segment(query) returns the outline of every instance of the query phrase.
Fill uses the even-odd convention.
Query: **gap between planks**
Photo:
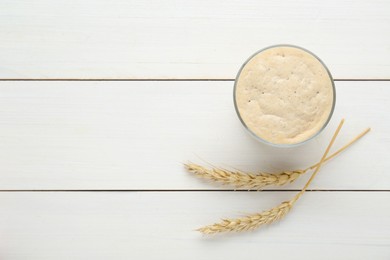
[[[6,78],[4,79],[0,79],[0,81],[233,81],[236,79],[222,79],[224,78],[216,79],[205,79],[187,78],[189,79],[181,78],[174,79],[168,78],[138,78],[140,79],[134,78],[135,79],[127,78],[129,79],[123,78],[124,79],[116,78],[112,79],[106,78],[86,79],[68,78],[70,79],[63,78],[37,79],[32,78],[18,79],[14,78],[16,79],[11,78],[7,79]],[[381,79],[334,79],[334,81],[390,81],[390,78],[387,79],[385,78]]]
[[[239,190],[225,189],[221,190],[205,189],[192,189],[194,190],[186,189],[164,190],[162,189],[146,190],[128,189],[130,190],[122,189],[84,189],[86,190],[80,189],[63,189],[65,190],[56,189],[50,190],[52,189],[38,190],[28,189],[24,190],[0,190],[0,193],[11,192],[141,192],[145,193],[150,192],[168,192],[166,193],[175,192],[299,192],[299,189],[273,190],[272,189],[268,190],[263,190],[259,191],[253,190]],[[330,190],[324,189],[309,189],[305,192],[390,192],[390,190],[376,190],[354,189],[349,190],[347,189],[334,189]]]

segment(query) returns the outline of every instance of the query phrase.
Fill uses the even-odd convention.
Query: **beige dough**
[[[235,104],[242,121],[251,132],[268,142],[276,144],[297,144],[310,138],[317,133],[325,126],[332,111],[334,100],[334,92],[332,79],[325,67],[315,56],[299,48],[290,46],[276,46],[264,50],[252,57],[242,69],[236,81],[235,94]]]

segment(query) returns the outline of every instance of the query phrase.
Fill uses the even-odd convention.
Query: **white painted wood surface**
[[[118,0],[114,1],[0,0],[0,259],[267,259],[390,259],[390,160],[390,33],[390,2],[385,0],[363,1],[267,1],[263,0],[223,1],[168,1]],[[242,63],[254,52],[264,47],[279,43],[297,44],[309,49],[323,59],[336,79],[352,79],[348,81],[337,81],[337,105],[332,121],[324,133],[306,145],[290,149],[276,149],[258,143],[247,134],[237,119],[232,102],[233,81],[160,81],[155,79],[233,79]],[[339,147],[368,126],[372,127],[372,132],[336,159],[325,166],[310,187],[321,191],[307,193],[284,221],[257,232],[206,238],[193,231],[196,227],[214,222],[222,217],[231,217],[268,209],[296,193],[288,191],[242,192],[221,191],[227,188],[200,181],[183,170],[182,163],[190,160],[200,163],[251,170],[277,171],[306,167],[319,159],[338,121],[344,116],[347,120],[334,148]],[[40,81],[44,79],[152,79],[147,81]],[[305,176],[292,185],[278,189],[300,189],[309,176]],[[4,81],[4,79],[37,79],[37,81]],[[382,79],[386,81],[362,81],[362,79]]]
[[[329,126],[324,133],[306,145],[290,149],[273,148],[259,143],[248,135],[236,116],[232,100],[233,82],[41,82],[0,82],[0,141],[1,189],[194,189],[217,189],[222,188],[198,180],[184,171],[182,163],[189,160],[208,165],[204,160],[215,165],[250,170],[279,171],[304,168],[318,161],[340,119],[345,116],[347,121],[335,145],[335,149],[346,143],[365,128],[372,127],[372,132],[340,156],[325,166],[312,187],[316,189],[390,189],[389,169],[390,141],[390,115],[385,111],[390,111],[390,82],[337,82],[337,99],[336,110]],[[281,189],[296,189],[302,187],[308,177],[304,177],[299,182]]]
[[[222,0],[210,1],[187,1],[171,0],[167,1],[123,0],[110,1],[106,0],[83,1],[37,0],[0,0],[0,78],[190,78],[234,78],[241,64],[254,52],[269,45],[280,43],[289,43],[303,46],[318,54],[329,67],[336,78],[390,78],[390,2],[385,0],[357,1],[318,0],[286,1],[245,0],[241,1]]]
[[[0,193],[1,212],[0,219],[0,259],[190,259],[324,259],[365,259],[388,260],[390,255],[390,192],[312,192],[305,194],[288,216],[279,223],[254,232],[224,236],[203,237],[193,230],[198,227],[216,221],[221,217],[234,217],[268,208],[293,196],[293,192],[143,192],[122,192],[42,193]]]

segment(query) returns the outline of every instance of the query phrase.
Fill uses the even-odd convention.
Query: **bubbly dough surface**
[[[288,46],[277,46],[265,50],[252,57],[242,69],[236,81],[235,96],[236,106],[243,122],[249,130],[261,138],[271,143],[278,144],[295,144],[307,140],[321,130],[326,123],[331,113],[334,101],[333,85],[332,80],[323,64],[313,55],[299,48]]]

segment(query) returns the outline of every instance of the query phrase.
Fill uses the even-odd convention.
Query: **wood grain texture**
[[[334,116],[325,132],[306,145],[288,149],[273,148],[259,143],[248,135],[240,123],[234,111],[232,96],[233,82],[185,82],[0,82],[0,188],[4,190],[13,189],[127,189],[143,190],[164,189],[172,190],[193,189],[220,189],[221,187],[201,181],[185,172],[182,163],[190,160],[202,164],[210,163],[223,167],[231,167],[252,171],[261,170],[273,172],[304,168],[318,161],[328,143],[335,128],[342,117],[348,119],[333,149],[343,145],[368,126],[372,127],[373,131],[361,141],[324,167],[310,188],[317,189],[369,189],[390,189],[390,179],[388,175],[390,151],[390,125],[389,114],[385,111],[390,111],[390,82],[337,82],[337,102]],[[309,176],[304,176],[295,184],[281,189],[300,189]]]
[[[284,43],[296,44],[310,49],[325,61],[336,78],[390,78],[390,2],[385,0],[363,1],[318,1],[305,0],[295,1],[267,1],[263,0],[227,1],[185,1],[171,0],[167,1],[139,0],[130,1],[124,0],[111,1],[105,0],[83,1],[38,0],[34,1],[20,0],[1,0],[0,5],[0,78],[153,78],[234,78],[241,64],[254,52],[269,45]]]
[[[0,193],[1,208],[0,221],[0,255],[2,259],[167,259],[260,259],[345,259],[365,259],[388,260],[390,255],[390,203],[390,193],[372,192],[313,192],[306,194],[285,219],[278,223],[255,232],[207,238],[194,231],[197,227],[217,220],[221,217],[237,216],[271,207],[295,194],[291,192],[236,193],[232,192],[158,192],[70,193]]]

